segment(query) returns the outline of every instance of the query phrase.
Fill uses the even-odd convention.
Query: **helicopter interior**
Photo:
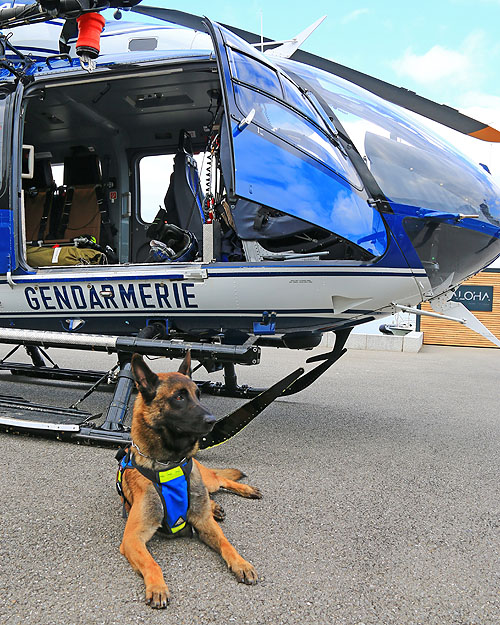
[[[43,268],[67,264],[134,263],[176,260],[261,261],[309,258],[360,262],[370,260],[374,255],[329,231],[282,212],[241,200],[229,208],[219,156],[219,131],[224,112],[216,66],[212,63],[192,62],[138,72],[113,72],[65,80],[63,75],[43,82],[39,80],[26,90],[22,145],[35,146],[34,176],[22,180],[24,245],[28,265]],[[213,214],[210,257],[203,253],[203,227],[210,209]],[[172,237],[172,229],[158,227],[167,223],[181,229],[188,238]],[[194,236],[196,244],[185,254]],[[164,246],[154,248],[152,241],[158,241]]]

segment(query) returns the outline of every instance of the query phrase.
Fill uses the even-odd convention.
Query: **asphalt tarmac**
[[[214,495],[227,511],[222,530],[243,556],[254,564],[261,578],[254,588],[237,583],[218,556],[196,538],[171,540],[157,536],[148,545],[163,570],[173,598],[167,610],[155,611],[144,605],[143,582],[118,551],[124,524],[114,483],[116,468],[114,450],[1,433],[0,625],[220,624],[253,625],[498,625],[500,621],[500,430],[499,409],[500,353],[494,349],[424,347],[419,354],[351,351],[310,388],[290,398],[277,401],[235,438],[219,447],[199,453],[199,459],[210,466],[238,466],[263,493],[263,500],[246,500],[225,492]],[[53,404],[68,405],[84,392],[85,384],[42,384],[29,380],[15,382],[9,373],[0,373],[2,392]],[[241,382],[266,386],[300,365],[310,353],[264,350],[261,367],[239,368]],[[50,350],[63,366],[112,367],[114,357],[77,352]],[[220,417],[240,404],[242,400],[205,397],[204,402]],[[104,409],[112,394],[103,391],[86,400],[82,406],[93,412]],[[174,361],[155,361],[156,370],[173,370]]]

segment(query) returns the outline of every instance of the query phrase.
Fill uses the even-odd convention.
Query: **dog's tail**
[[[226,469],[213,469],[213,471],[217,476],[219,478],[227,479],[237,481],[247,476],[243,472],[237,469],[233,468],[228,468]]]

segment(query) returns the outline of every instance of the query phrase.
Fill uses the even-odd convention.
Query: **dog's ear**
[[[178,370],[178,372],[179,372],[189,377],[191,377],[191,354],[190,350],[188,350],[185,357],[180,366]]]
[[[141,355],[137,354],[133,354],[131,362],[132,371],[136,382],[136,386],[142,395],[144,400],[148,403],[154,399],[160,378],[153,372],[149,368],[144,361]]]

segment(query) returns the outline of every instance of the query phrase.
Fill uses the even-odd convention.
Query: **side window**
[[[323,120],[296,86],[284,75],[278,76],[277,72],[254,58],[240,53],[233,49],[227,48],[228,57],[232,78],[239,82],[252,87],[284,102],[310,119],[324,132],[329,133]]]
[[[170,183],[170,177],[173,171],[174,154],[168,154],[166,155],[155,155],[142,157],[139,162],[139,181],[140,193],[139,216],[140,220],[145,223],[152,223],[159,209],[164,207],[164,199]]]
[[[139,161],[139,179],[140,199],[138,213],[140,221],[147,224],[152,223],[159,209],[164,207],[164,200],[170,184],[174,166],[174,160],[175,154],[163,154],[161,155],[150,155],[141,157]],[[197,164],[200,180],[204,181],[206,177],[206,172],[207,162],[204,153],[194,155]]]
[[[235,102],[241,114],[246,117],[253,109],[255,111],[254,122],[272,133],[281,137],[293,146],[314,157],[345,179],[353,186],[361,190],[363,186],[354,167],[331,141],[331,132],[327,129],[323,120],[293,82],[284,76],[279,77],[278,72],[252,56],[237,51],[227,46],[226,49],[232,81]]]
[[[285,96],[285,101],[315,122],[320,128],[324,130],[325,124],[318,113],[314,109],[309,102],[295,85],[289,80],[285,76],[281,76],[281,81]]]
[[[283,138],[297,148],[319,160],[358,189],[362,189],[362,183],[352,164],[336,149],[323,133],[317,132],[312,122],[279,103],[275,100],[263,94],[238,84],[234,84],[235,101],[246,116],[253,109],[255,113],[254,122],[274,134]]]
[[[279,79],[276,72],[272,69],[250,57],[229,48],[227,49],[232,77],[242,82],[255,87],[277,98],[283,99],[283,95]]]
[[[64,165],[63,163],[55,163],[57,164],[52,163],[51,166],[52,170],[52,174],[57,187],[61,187],[63,185]]]

